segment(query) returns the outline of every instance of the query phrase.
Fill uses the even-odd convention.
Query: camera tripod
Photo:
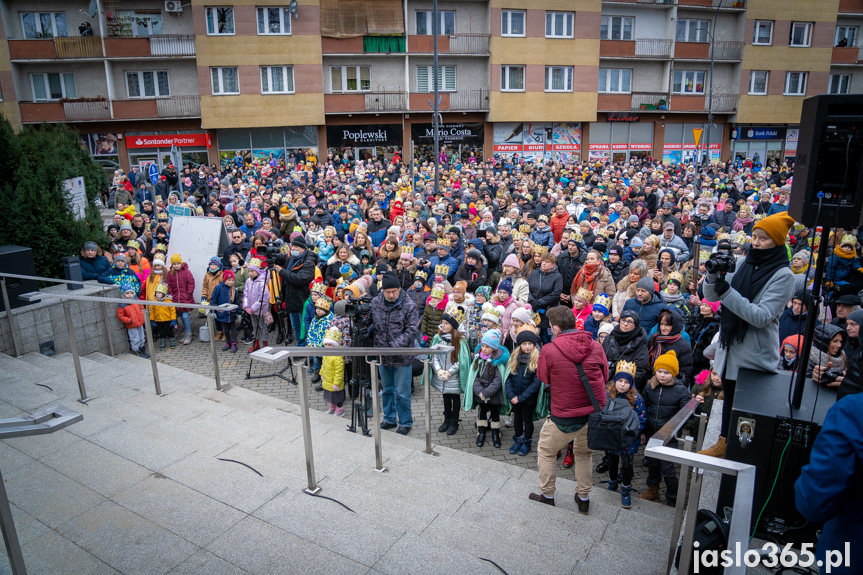
[[[362,435],[369,437],[373,434],[370,433],[368,410],[371,404],[371,367],[363,357],[353,357],[352,362],[352,374],[348,384],[348,389],[351,400],[351,422],[347,430],[356,433],[358,425],[362,430]],[[358,347],[365,347],[369,342],[367,337],[362,337],[353,320],[351,320],[351,331],[353,346]]]

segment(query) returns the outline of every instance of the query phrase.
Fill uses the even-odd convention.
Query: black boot
[[[476,442],[476,447],[483,447],[485,441],[488,428],[486,425],[487,422],[484,420],[477,420],[477,426],[478,432]]]
[[[491,425],[492,443],[495,448],[501,448],[500,427],[500,422],[491,421]]]
[[[447,430],[450,426],[451,422],[451,418],[449,414],[445,412],[444,417],[444,419],[441,425],[439,426],[438,431],[439,433],[443,433],[447,431]]]
[[[450,424],[446,432],[447,435],[454,435],[458,431],[459,425],[459,419],[457,414],[452,416],[450,420]]]
[[[601,461],[595,469],[596,472],[602,474],[609,470],[608,452],[605,452]]]

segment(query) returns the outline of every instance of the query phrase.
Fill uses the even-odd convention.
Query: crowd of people
[[[117,173],[116,214],[107,227],[109,245],[84,244],[80,259],[85,278],[118,285],[127,298],[195,304],[196,282],[182,256],[188,246],[171,244],[171,220],[182,214],[223,219],[231,244],[208,261],[199,301],[212,304],[235,303],[237,311],[217,313],[218,338],[229,354],[245,343],[250,352],[272,343],[316,347],[353,345],[348,301],[369,299],[376,347],[452,346],[452,352],[431,357],[431,386],[441,394],[444,419],[438,431],[454,435],[466,413],[476,409],[476,445],[484,445],[490,432],[492,445],[523,456],[537,450],[542,491],[530,498],[553,506],[558,456],[566,469],[575,466],[578,510],[587,514],[592,471],[586,431],[587,416],[594,411],[589,389],[603,406],[608,398],[625,397],[640,420],[640,435],[632,445],[606,455],[597,471],[608,472],[608,489],[620,490],[622,507],[630,507],[634,455],[641,445],[694,396],[707,410],[714,398],[732,399],[738,369],[795,370],[807,312],[823,319],[808,369],[831,386],[842,386],[848,355],[859,348],[863,275],[856,231],[835,230],[827,239],[787,215],[793,171],[786,163],[755,167],[743,161],[696,166],[641,159],[609,164],[576,161],[514,162],[510,157],[463,163],[445,157],[437,186],[431,162],[342,161],[331,156],[320,162],[215,165],[169,169],[154,190],[140,174]],[[408,434],[413,424],[410,401],[412,377],[417,375],[411,357],[393,355],[379,365],[383,392],[383,428]],[[335,416],[343,415],[350,359],[330,356],[309,361],[310,375]],[[161,349],[192,342],[191,309],[180,308],[151,316]],[[660,483],[666,482],[665,502],[675,505],[677,482],[673,465],[649,459],[648,489],[641,498],[661,502]],[[812,284],[819,241],[830,242],[824,287],[829,307],[808,311],[806,291]],[[140,314],[126,306],[117,313],[129,328],[132,351],[145,354]],[[706,271],[704,263],[721,252],[737,265],[729,274]],[[731,408],[724,409],[721,440],[703,453],[723,457]],[[500,437],[508,415],[513,431],[512,444]],[[535,421],[543,422],[536,438]]]

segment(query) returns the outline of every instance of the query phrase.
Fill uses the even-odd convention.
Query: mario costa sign
[[[438,128],[438,136],[441,143],[481,143],[484,136],[484,123],[440,124]],[[411,137],[414,142],[420,144],[432,144],[434,140],[435,132],[432,124],[412,124],[411,129]]]
[[[375,146],[402,146],[403,129],[401,125],[392,124],[390,125],[362,125],[340,126],[327,126],[327,143],[329,147],[352,147]]]

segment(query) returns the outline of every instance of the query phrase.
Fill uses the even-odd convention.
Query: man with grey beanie
[[[633,311],[639,315],[641,328],[642,327],[648,335],[656,324],[658,316],[661,310],[667,307],[656,291],[656,286],[653,280],[647,276],[637,281],[635,297],[628,299],[624,305],[623,311]]]

